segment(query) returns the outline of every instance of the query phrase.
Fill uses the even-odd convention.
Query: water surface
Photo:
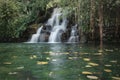
[[[86,44],[86,45],[75,43],[77,44],[57,43],[59,44],[41,43],[37,44],[19,43],[1,43],[0,46],[0,80],[94,80],[120,80],[120,50],[119,45],[112,44],[106,45],[103,46],[103,51],[102,53],[99,49],[99,45]]]

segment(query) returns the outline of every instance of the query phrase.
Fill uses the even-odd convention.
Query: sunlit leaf
[[[99,78],[97,76],[93,76],[87,75],[87,78],[97,80]]]
[[[112,72],[112,70],[108,69],[104,69],[105,72]]]

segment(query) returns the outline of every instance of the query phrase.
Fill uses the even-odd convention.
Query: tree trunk
[[[100,36],[100,44],[104,43],[103,42],[103,0],[99,0],[98,11],[99,19],[99,23],[98,26],[99,24]]]
[[[120,21],[120,17],[119,13],[120,13],[119,7],[117,7],[116,12],[117,10],[116,15],[116,23],[115,36],[117,42],[118,36],[119,27],[120,23],[119,25]]]
[[[94,27],[95,19],[94,21],[95,15],[95,0],[91,0],[91,4],[90,9],[91,7],[90,14],[90,27],[92,35],[91,38],[92,36],[92,40],[94,40]]]

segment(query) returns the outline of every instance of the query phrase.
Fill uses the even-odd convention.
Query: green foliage
[[[17,20],[17,19],[19,15],[19,11],[17,10],[19,10],[19,6],[16,4],[18,3],[12,0],[1,0],[0,3],[0,23],[1,21],[0,26],[0,37],[14,37],[15,35],[15,31],[17,27],[16,25],[18,21]]]
[[[80,29],[84,32],[90,32],[90,15],[91,5],[90,7],[91,0],[56,0],[0,0],[0,38],[14,38],[19,37],[22,32],[26,30],[27,27],[26,24],[33,22],[35,23],[41,13],[44,12],[44,13],[47,12],[47,9],[53,7],[59,7],[63,8],[63,12],[65,13],[65,17],[67,14],[70,20],[71,19],[76,23],[79,25],[79,29]],[[108,25],[108,26],[116,23],[116,19],[117,17],[119,21],[119,17],[120,0],[104,0],[103,3],[104,25]],[[95,0],[95,26],[98,26],[98,20],[99,22],[98,15],[98,10],[99,0]],[[44,15],[46,15],[45,13]]]
[[[11,38],[16,38],[20,36],[20,33],[21,35],[23,31],[25,31],[27,26],[25,25],[35,20],[36,18],[37,16],[38,18],[39,11],[44,10],[46,9],[46,5],[49,0],[39,0],[31,1],[25,0],[27,1],[21,0],[0,0],[0,36],[2,40],[2,38],[6,39]]]

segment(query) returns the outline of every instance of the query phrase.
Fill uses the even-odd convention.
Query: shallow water
[[[120,46],[118,45],[113,44],[105,45],[103,47],[103,51],[102,53],[99,49],[99,45],[85,44],[86,45],[76,43],[72,44],[62,43],[55,44],[45,43],[34,44],[22,43],[1,43],[0,46],[0,80],[120,80]]]

